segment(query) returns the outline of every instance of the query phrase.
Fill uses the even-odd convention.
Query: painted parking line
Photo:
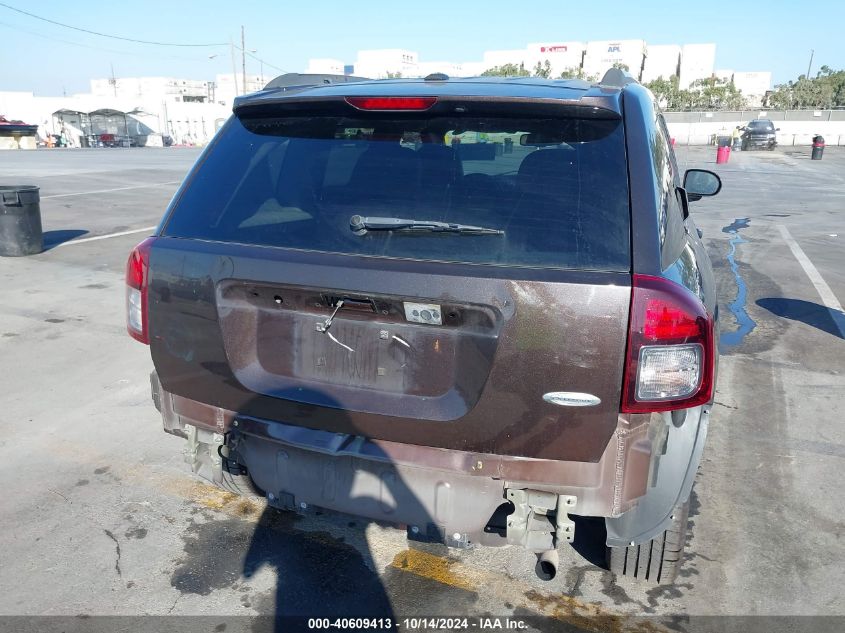
[[[840,332],[842,338],[845,338],[845,325],[840,317],[843,311],[842,306],[826,282],[784,225],[778,225],[778,228],[783,238],[816,289],[824,304],[830,311],[833,320]]]
[[[75,192],[63,194],[57,194],[39,197],[42,200],[60,198],[75,196],[100,194],[137,189],[157,187],[171,185],[176,185],[181,183],[181,181],[169,181],[171,182],[156,183],[108,189],[79,192]]]
[[[80,239],[71,240],[66,242],[60,243],[52,247],[53,249],[65,246],[78,244],[107,239],[122,236],[146,232],[152,232],[157,226],[152,226],[109,234]]]

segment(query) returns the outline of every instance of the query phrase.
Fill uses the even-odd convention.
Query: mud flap
[[[707,432],[710,410],[701,407],[686,412],[686,418],[680,426],[672,422],[670,414],[665,414],[668,426],[668,433],[666,453],[660,456],[654,464],[651,476],[651,485],[646,494],[633,509],[616,518],[606,518],[607,537],[606,544],[612,547],[625,547],[646,542],[665,531],[670,525],[675,507],[686,502],[689,497],[701,458]]]

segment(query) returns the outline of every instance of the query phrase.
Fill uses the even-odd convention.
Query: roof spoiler
[[[269,82],[264,88],[264,90],[277,89],[281,88],[285,89],[311,87],[321,85],[327,85],[339,83],[350,83],[370,80],[367,78],[348,75],[326,74],[287,73],[277,77]]]
[[[629,84],[633,83],[635,84],[640,83],[627,71],[614,67],[607,70],[600,82],[600,85],[622,88]]]

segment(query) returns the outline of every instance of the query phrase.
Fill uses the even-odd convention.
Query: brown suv
[[[651,92],[614,70],[597,86],[578,81],[488,78],[375,81],[283,75],[261,92],[237,99],[232,116],[186,178],[156,232],[132,251],[127,270],[128,331],[151,348],[153,397],[167,432],[187,439],[187,459],[196,473],[232,491],[263,495],[272,506],[292,510],[328,509],[401,525],[412,540],[441,542],[449,546],[517,544],[538,553],[538,574],[555,575],[558,548],[575,537],[575,516],[604,517],[610,570],[662,584],[674,579],[684,543],[688,499],[704,441],[716,370],[716,305],[711,267],[688,209],[688,201],[719,192],[719,178],[707,171],[687,171],[683,188],[666,129]]]

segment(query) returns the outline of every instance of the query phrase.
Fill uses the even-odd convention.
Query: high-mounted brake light
[[[130,336],[145,344],[149,344],[148,313],[149,254],[154,238],[150,237],[144,240],[133,249],[128,258],[126,272],[126,294],[127,330]]]
[[[634,274],[633,283],[629,333],[621,410],[626,413],[658,412],[692,407],[710,402],[713,393],[714,347],[713,320],[700,300],[686,288],[664,278]]]
[[[346,97],[347,103],[360,110],[377,111],[422,111],[427,110],[433,106],[437,101],[437,97]]]

